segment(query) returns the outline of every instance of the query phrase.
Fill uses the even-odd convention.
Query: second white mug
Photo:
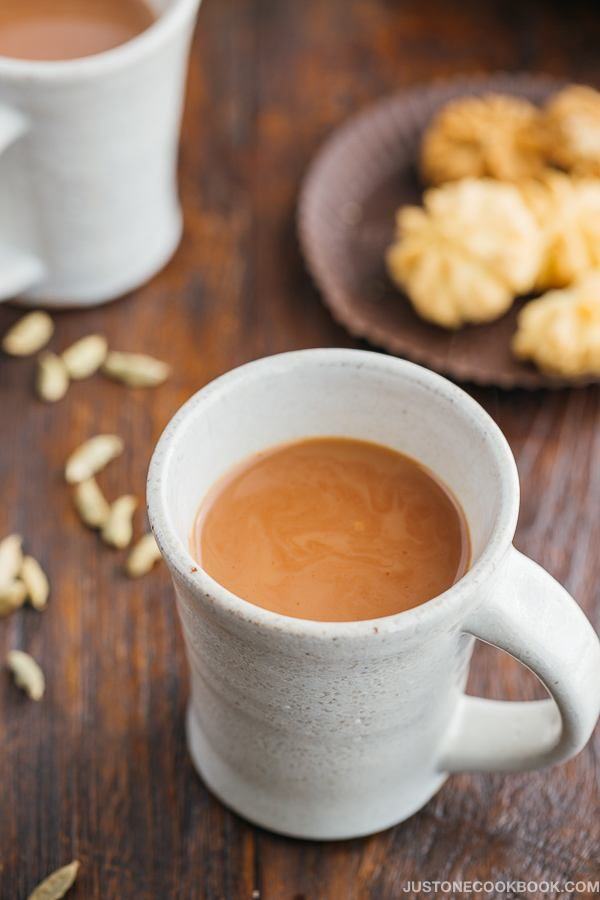
[[[23,303],[51,306],[87,306],[110,300],[138,287],[163,267],[179,244],[182,226],[176,175],[177,149],[189,46],[200,0],[151,0],[158,18],[147,30],[115,49],[77,60],[42,62],[0,57],[0,300],[18,296]]]

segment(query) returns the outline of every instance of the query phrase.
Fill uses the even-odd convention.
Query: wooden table
[[[592,82],[597,76],[600,17],[591,3],[436,2],[432,0],[208,0],[200,15],[191,68],[181,163],[181,185],[187,225],[184,243],[166,270],[133,296],[96,311],[58,314],[54,348],[94,330],[105,332],[114,348],[146,350],[173,363],[175,376],[160,390],[131,391],[98,377],[75,385],[62,403],[46,407],[33,397],[33,361],[0,359],[0,535],[19,530],[51,575],[52,597],[46,612],[23,611],[0,623],[0,656],[15,646],[27,649],[43,663],[49,684],[43,703],[28,702],[4,675],[0,680],[0,898],[20,900],[45,873],[77,856],[83,864],[73,897],[122,900],[261,897],[265,900],[346,900],[408,896],[401,888],[410,879],[600,879],[600,731],[579,758],[556,770],[524,775],[454,776],[424,810],[402,825],[366,840],[324,844],[287,840],[248,825],[212,799],[192,770],[182,734],[187,678],[177,617],[165,568],[136,583],[122,575],[123,555],[105,548],[77,520],[61,471],[68,451],[94,432],[115,431],[126,440],[126,454],[101,476],[109,496],[131,490],[143,498],[146,467],[156,439],[174,411],[192,392],[229,368],[257,357],[293,348],[354,344],[326,313],[302,266],[295,237],[294,210],[299,180],[320,141],[344,118],[389,90],[433,77],[483,69],[542,70]],[[600,628],[600,392],[591,389],[538,394],[473,391],[503,429],[516,455],[524,492],[517,545],[561,579]],[[529,698],[541,695],[533,677],[499,652],[478,650],[470,688],[489,697]],[[18,316],[15,308],[0,310],[0,331]]]

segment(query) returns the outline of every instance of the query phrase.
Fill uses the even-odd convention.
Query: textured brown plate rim
[[[523,388],[530,390],[549,388],[582,387],[600,382],[598,378],[566,380],[548,376],[533,367],[524,365],[522,371],[517,373],[499,370],[491,376],[478,370],[471,361],[439,356],[413,344],[409,335],[405,340],[401,333],[393,333],[355,308],[348,299],[346,291],[338,283],[322,248],[314,239],[313,221],[323,170],[329,167],[357,130],[373,127],[401,104],[444,101],[446,91],[450,100],[460,93],[472,95],[490,91],[503,91],[508,93],[546,95],[563,87],[570,82],[550,75],[500,72],[492,75],[466,76],[439,79],[396,92],[366,107],[341,125],[327,138],[315,155],[305,175],[300,188],[297,211],[297,225],[300,247],[306,266],[334,319],[353,336],[460,380],[484,386],[493,385],[504,389]]]

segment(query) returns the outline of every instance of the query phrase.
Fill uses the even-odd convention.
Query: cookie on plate
[[[468,96],[450,102],[436,115],[423,136],[421,148],[421,171],[425,181],[431,184],[439,184],[468,177],[489,177],[511,181],[539,175],[547,166],[547,140],[544,117],[541,111],[529,101],[515,96],[496,94]]]
[[[549,292],[526,304],[519,314],[517,331],[512,342],[512,350],[518,358],[531,361],[546,374],[568,378],[578,378],[586,376],[600,376],[600,270],[586,275],[581,281],[569,288]]]
[[[600,176],[600,92],[588,86],[578,85],[571,85],[556,93],[545,106],[546,121],[550,139],[548,145],[551,158],[555,164],[577,175],[592,176]]]
[[[520,189],[542,232],[544,244],[542,260],[535,286],[538,291],[568,286],[580,278],[591,269],[600,268],[600,179],[586,178],[573,178],[561,172],[551,172],[538,180],[520,184]]]
[[[491,321],[502,315],[512,304],[515,297],[531,290],[540,269],[543,247],[539,228],[516,186],[490,179],[468,179],[425,191],[423,207],[408,206],[400,209],[397,215],[397,239],[387,252],[387,267],[392,280],[405,291],[420,316],[443,327],[454,329],[466,324]]]

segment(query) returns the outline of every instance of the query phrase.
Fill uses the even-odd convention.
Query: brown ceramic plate
[[[504,317],[490,324],[467,327],[457,332],[448,332],[419,318],[405,296],[390,281],[385,270],[384,251],[393,239],[395,212],[401,205],[419,203],[423,187],[416,171],[421,134],[434,113],[450,99],[463,95],[502,92],[521,96],[539,104],[565,83],[545,76],[501,74],[489,77],[467,77],[405,91],[380,102],[338,129],[321,149],[306,175],[299,201],[298,223],[301,245],[309,269],[334,317],[353,335],[460,380],[506,388],[522,387],[531,389],[562,386],[566,384],[539,373],[534,367],[517,361],[510,352],[510,340],[516,329],[516,315],[523,301],[518,301]]]

